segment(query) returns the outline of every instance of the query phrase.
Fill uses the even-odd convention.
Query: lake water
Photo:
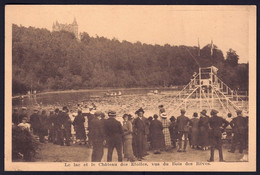
[[[48,105],[61,106],[66,105],[70,105],[74,104],[74,105],[83,101],[87,103],[88,103],[105,100],[111,98],[116,98],[120,96],[110,97],[106,97],[105,94],[108,90],[86,90],[82,91],[80,90],[78,91],[59,92],[55,93],[37,94],[30,98],[28,97],[22,98],[24,99],[18,98],[13,98],[12,101],[12,105],[16,107],[27,106],[34,106],[38,104],[45,106]],[[144,88],[140,89],[123,89],[111,90],[108,92],[114,92],[118,93],[119,91],[122,93],[122,97],[126,96],[137,95],[145,95],[149,94],[152,90],[156,90],[153,88]],[[164,93],[176,91],[178,90],[170,89],[161,89],[160,88],[159,93]]]

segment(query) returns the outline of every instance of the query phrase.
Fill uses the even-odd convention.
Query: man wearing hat
[[[185,116],[186,111],[183,109],[181,109],[181,115],[177,117],[177,123],[178,139],[178,146],[179,144],[178,152],[186,152],[187,143],[188,139],[189,126],[189,122],[190,122],[189,118]],[[182,138],[184,135],[184,147],[182,150]]]
[[[38,108],[37,110],[35,107],[34,112],[30,117],[31,129],[33,130],[33,134],[39,136],[40,122],[40,117],[38,113]]]
[[[109,118],[105,121],[105,129],[106,139],[108,147],[107,160],[109,162],[113,161],[112,160],[113,149],[116,148],[119,162],[122,162],[122,140],[123,132],[121,123],[115,119],[116,115],[116,112],[112,111],[109,111],[108,114]]]
[[[208,149],[209,145],[209,118],[211,118],[207,115],[207,111],[206,110],[202,110],[200,113],[199,126],[199,144],[202,150],[204,150],[204,151]]]
[[[214,151],[216,147],[219,151],[219,161],[222,162],[224,161],[223,157],[222,148],[222,139],[221,141],[222,136],[222,132],[229,124],[226,120],[221,117],[217,116],[218,112],[217,110],[213,109],[212,108],[211,115],[212,116],[209,120],[210,134],[210,143],[211,147],[210,156],[209,162],[213,162],[214,160]]]
[[[104,143],[105,136],[104,132],[104,128],[103,124],[101,120],[102,112],[98,111],[97,110],[94,114],[94,118],[92,119],[90,127],[90,131],[89,135],[90,135],[92,139],[92,143],[93,147],[91,161],[94,162],[101,162],[103,156],[104,148],[103,141]]]
[[[176,148],[177,132],[176,118],[173,116],[171,116],[170,120],[169,133],[170,131],[171,140],[173,148]]]
[[[72,123],[70,118],[68,114],[69,111],[67,107],[65,105],[62,110],[58,115],[57,119],[59,124],[59,133],[57,142],[62,146],[64,146],[64,138],[65,140],[65,144],[68,146],[70,146],[71,128],[71,123]]]
[[[228,152],[234,153],[235,151],[236,145],[240,144],[239,145],[239,153],[243,153],[243,149],[245,144],[245,135],[247,134],[246,131],[246,124],[247,124],[246,120],[247,119],[242,116],[242,112],[241,110],[237,110],[237,117],[233,118],[231,122],[230,123],[231,128],[232,126],[232,130],[234,134],[234,136],[232,141],[231,150]]]
[[[54,110],[51,109],[50,112],[48,119],[49,133],[48,141],[50,142],[54,142],[55,134],[54,129],[55,117]]]
[[[54,111],[54,116],[53,121],[54,127],[53,125],[54,131],[53,140],[53,144],[58,144],[58,138],[60,130],[59,127],[60,129],[60,125],[58,119],[58,115],[60,112],[59,108],[56,108]]]
[[[144,110],[141,108],[135,112],[138,116],[138,117],[134,119],[133,123],[133,127],[135,142],[134,140],[135,146],[135,152],[134,150],[135,156],[139,159],[137,160],[142,160],[145,155],[146,150],[145,149],[146,145],[145,144],[145,133],[146,135],[145,128],[145,123],[142,118],[143,118],[143,116]]]
[[[87,129],[89,132],[88,134],[88,146],[90,147],[92,144],[92,138],[90,134],[89,134],[90,132],[91,133],[90,128],[91,130],[91,123],[92,121],[95,117],[94,113],[95,113],[93,108],[95,108],[91,105],[87,108],[89,108],[89,111],[85,113],[85,112],[81,115],[86,116],[87,116],[87,123],[88,127]]]

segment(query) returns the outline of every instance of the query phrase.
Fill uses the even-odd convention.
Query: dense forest
[[[74,34],[66,31],[52,32],[46,29],[41,29],[30,27],[27,28],[13,24],[12,29],[12,80],[13,94],[20,94],[32,89],[43,91],[73,89],[82,89],[104,87],[160,87],[180,85],[184,85],[189,82],[193,72],[198,72],[198,67],[215,65],[219,70],[219,77],[232,88],[238,88],[242,90],[248,90],[248,64],[238,64],[239,57],[234,50],[230,49],[224,54],[215,44],[211,53],[211,43],[200,49],[198,47],[163,45],[152,45],[139,42],[133,43],[126,41],[121,42],[116,39],[109,39],[97,36],[91,37],[85,32],[80,34],[80,39],[77,39]],[[200,64],[198,65],[195,60]]]

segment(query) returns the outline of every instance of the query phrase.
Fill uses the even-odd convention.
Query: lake
[[[133,89],[121,89],[109,90],[110,93],[116,93],[121,92],[121,96],[104,96],[108,90],[76,90],[60,92],[45,93],[34,95],[31,97],[17,98],[13,98],[12,102],[13,106],[19,108],[23,106],[30,108],[32,108],[36,106],[40,106],[42,108],[50,108],[61,107],[66,105],[71,109],[76,107],[77,104],[83,102],[88,105],[92,103],[96,104],[99,110],[106,111],[110,109],[118,111],[121,113],[125,112],[137,110],[137,108],[142,107],[149,110],[153,109],[156,111],[158,110],[158,106],[162,101],[162,104],[166,96],[172,99],[179,91],[175,88],[164,88],[158,89],[158,94],[150,93],[156,89],[154,88],[137,88]]]

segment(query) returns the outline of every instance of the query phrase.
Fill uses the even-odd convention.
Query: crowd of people
[[[112,161],[113,150],[116,149],[117,153],[117,157],[119,162],[123,161],[123,157],[127,161],[143,161],[150,151],[155,154],[160,154],[164,151],[171,151],[176,148],[178,152],[186,152],[189,145],[192,149],[205,150],[210,149],[210,159],[207,161],[214,161],[214,150],[218,148],[219,154],[219,161],[224,161],[222,150],[223,133],[225,132],[227,136],[231,141],[231,147],[229,152],[234,153],[238,145],[240,154],[248,145],[248,117],[244,117],[241,110],[237,110],[237,116],[233,118],[229,113],[227,120],[218,116],[218,110],[212,109],[210,113],[211,117],[207,115],[207,111],[203,109],[200,113],[194,112],[191,118],[185,116],[186,111],[183,109],[180,110],[180,116],[175,118],[174,116],[168,117],[162,104],[159,107],[159,113],[148,118],[144,117],[145,111],[141,108],[136,111],[134,116],[125,113],[122,117],[122,122],[118,121],[118,117],[115,111],[110,111],[106,114],[100,111],[96,110],[96,106],[92,105],[86,113],[79,104],[78,105],[76,114],[71,111],[65,105],[61,110],[58,108],[49,111],[43,110],[41,111],[35,107],[33,114],[28,117],[27,110],[24,106],[20,115],[18,109],[14,108],[12,119],[13,126],[19,127],[30,132],[39,139],[39,142],[44,143],[47,141],[62,146],[69,146],[72,144],[85,144],[92,149],[91,161],[95,162],[99,162],[103,159],[104,151],[104,147],[108,147],[107,158],[108,163]]]

